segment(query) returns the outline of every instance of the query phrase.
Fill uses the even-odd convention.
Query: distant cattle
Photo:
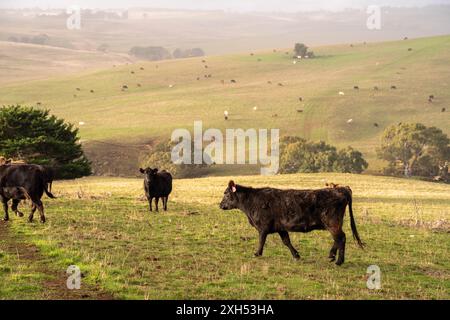
[[[379,90],[379,87],[378,86],[374,86],[374,90],[377,91]]]
[[[141,68],[139,69],[143,71],[144,69],[144,67],[139,67]]]
[[[169,196],[172,190],[172,177],[170,173],[164,170],[159,173],[157,168],[153,169],[148,167],[147,169],[140,168],[140,173],[145,174],[144,183],[144,187],[145,193],[149,203],[149,210],[152,211],[152,201],[154,197],[155,199],[156,212],[158,209],[159,199],[161,198],[163,203],[163,207],[164,211],[167,211],[167,204]]]
[[[278,86],[285,86],[281,83],[278,83]]]
[[[392,89],[394,90],[398,88],[394,85],[392,85],[391,88]]]
[[[408,51],[412,51],[413,49],[412,48],[408,48]]]
[[[90,93],[94,93],[94,90],[90,90]]]
[[[76,88],[77,91],[81,91],[81,89],[80,88]]]
[[[303,98],[301,97],[299,97],[299,101],[302,102],[303,100]]]
[[[272,81],[267,81],[268,84],[272,84]]]
[[[232,83],[237,83],[237,81],[233,79],[229,81]]]
[[[441,112],[445,112],[446,110],[446,108],[442,108],[441,111]]]
[[[374,123],[374,127],[379,127],[379,124],[378,123]]]
[[[359,86],[354,86],[353,89],[355,90],[359,90]]]
[[[303,113],[304,110],[300,109],[297,109],[298,114],[299,113]]]
[[[333,235],[334,243],[329,253],[329,261],[335,261],[338,252],[337,266],[344,263],[346,236],[342,229],[346,207],[349,206],[350,224],[353,236],[362,249],[364,245],[359,236],[353,214],[352,205],[352,190],[348,187],[339,187],[314,190],[283,190],[271,188],[255,188],[238,185],[230,181],[219,206],[223,210],[239,209],[245,213],[250,224],[259,231],[259,246],[254,256],[262,256],[267,234],[278,233],[284,243],[289,249],[295,260],[300,258],[298,251],[291,244],[288,232],[309,232],[315,230],[327,230]]]
[[[139,83],[138,82],[137,87],[141,87],[141,84]]]
[[[46,221],[44,213],[44,208],[41,199],[44,191],[48,197],[55,198],[52,193],[48,190],[48,178],[42,166],[23,164],[21,165],[6,165],[0,166],[0,197],[2,201],[5,215],[4,219],[5,221],[9,220],[8,209],[8,203],[10,199],[13,199],[12,210],[15,211],[18,216],[24,216],[17,208],[21,200],[27,199],[32,202],[32,209],[28,221],[32,222],[34,213],[37,209],[40,214],[40,219],[43,224]]]
[[[127,85],[123,85],[122,88],[124,90],[128,89],[128,86]]]

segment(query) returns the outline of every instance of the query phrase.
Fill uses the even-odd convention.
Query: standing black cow
[[[13,201],[12,210],[16,212],[17,215],[22,216],[24,215],[18,211],[17,207],[20,201],[27,199],[32,202],[32,208],[28,221],[32,222],[34,213],[37,209],[40,214],[40,219],[43,224],[45,221],[44,208],[41,199],[44,192],[51,198],[55,198],[52,193],[48,191],[48,179],[40,166],[34,165],[23,164],[19,165],[6,165],[0,166],[0,198],[3,204],[5,216],[4,219],[5,221],[9,220],[8,209],[8,203],[11,198]]]
[[[164,170],[159,173],[157,168],[153,169],[149,168],[144,169],[140,168],[140,173],[145,174],[144,185],[145,193],[148,200],[149,204],[150,211],[152,211],[152,201],[154,197],[155,199],[156,212],[158,208],[159,199],[162,198],[163,203],[164,211],[167,211],[167,204],[169,196],[172,190],[172,177],[170,173]]]
[[[347,205],[349,206],[351,230],[354,238],[362,249],[364,245],[358,235],[352,209],[352,190],[348,187],[340,187],[315,190],[284,190],[269,188],[254,188],[237,185],[231,180],[225,192],[220,208],[224,210],[239,209],[245,213],[251,225],[259,231],[259,247],[254,256],[262,256],[263,248],[268,234],[278,233],[284,243],[290,250],[295,259],[299,259],[299,255],[296,249],[291,244],[288,232],[309,232],[313,230],[327,230],[333,235],[334,243],[329,254],[330,261],[335,261],[338,249],[339,255],[336,264],[341,265],[344,261],[346,237],[342,229],[344,216]]]

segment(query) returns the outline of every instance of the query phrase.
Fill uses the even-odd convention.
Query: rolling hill
[[[4,85],[32,80],[40,80],[61,75],[65,75],[89,71],[90,72],[96,69],[109,67],[113,64],[132,62],[128,55],[120,54],[78,50],[39,45],[0,41],[0,69],[3,75],[8,75],[0,78],[0,85]]]
[[[317,47],[313,49],[318,57],[293,63],[292,54],[282,50],[207,57],[204,64],[200,58],[123,65],[88,73],[56,77],[46,80],[6,85],[0,87],[0,105],[17,104],[34,105],[38,102],[53,113],[75,124],[85,122],[80,128],[81,137],[94,160],[107,157],[112,165],[117,151],[127,155],[131,167],[136,167],[139,152],[147,150],[144,145],[151,141],[170,138],[171,131],[177,128],[192,129],[194,120],[202,120],[204,128],[281,128],[281,135],[297,135],[313,140],[323,140],[340,147],[350,145],[362,151],[370,164],[369,172],[378,172],[383,164],[376,159],[375,150],[384,127],[394,123],[414,121],[436,126],[450,134],[450,35],[402,41]],[[224,109],[230,112],[229,122],[223,119]],[[437,97],[433,103],[427,102],[430,93]],[[114,144],[100,148],[98,142]],[[122,90],[122,85],[128,85],[128,90]],[[352,89],[356,84],[360,90]],[[338,95],[341,90],[346,95]],[[397,90],[390,89],[393,84]]]

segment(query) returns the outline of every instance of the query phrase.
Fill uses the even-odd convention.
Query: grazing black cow
[[[149,168],[144,169],[140,168],[140,172],[145,175],[144,184],[144,188],[146,196],[149,202],[150,211],[152,211],[152,201],[154,197],[155,199],[156,210],[158,213],[158,208],[159,198],[162,198],[163,203],[164,211],[167,211],[167,204],[169,196],[172,190],[172,177],[170,173],[164,170],[159,173],[157,168],[153,169]]]
[[[45,221],[44,208],[41,199],[44,191],[48,197],[55,198],[52,193],[48,190],[48,183],[49,179],[53,180],[54,177],[44,171],[42,166],[25,164],[20,164],[18,165],[6,165],[0,166],[0,198],[2,201],[5,215],[4,220],[9,221],[8,208],[8,203],[10,199],[13,199],[12,211],[15,211],[18,216],[24,216],[17,208],[20,200],[29,199],[32,203],[32,208],[28,221],[32,222],[34,213],[37,209],[40,214],[40,219],[43,224]]]
[[[237,83],[237,81],[233,79],[229,81],[232,83]]]
[[[259,231],[259,247],[254,256],[262,256],[263,248],[268,234],[278,233],[284,243],[290,250],[295,259],[299,259],[299,255],[296,249],[291,244],[288,232],[309,232],[313,230],[327,230],[333,235],[334,243],[329,254],[330,261],[335,261],[338,249],[339,255],[336,264],[341,265],[344,261],[346,236],[342,229],[345,211],[348,204],[349,209],[351,229],[354,237],[361,248],[364,246],[357,231],[352,209],[352,190],[348,187],[339,187],[314,190],[283,190],[271,188],[254,188],[237,185],[232,180],[225,191],[223,199],[220,204],[220,208],[224,210],[239,209],[245,213],[251,225]]]

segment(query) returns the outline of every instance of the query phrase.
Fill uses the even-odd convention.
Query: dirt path
[[[26,243],[19,236],[14,234],[9,230],[8,223],[0,220],[0,250],[4,251],[12,255],[16,255],[21,261],[26,263],[31,266],[34,272],[45,275],[46,280],[41,283],[42,288],[42,292],[39,298],[47,300],[111,300],[115,298],[111,295],[104,292],[100,288],[88,285],[82,282],[80,290],[69,290],[66,285],[66,281],[68,276],[65,272],[56,272],[54,267],[50,266],[48,260],[40,252],[39,248],[32,244]]]

